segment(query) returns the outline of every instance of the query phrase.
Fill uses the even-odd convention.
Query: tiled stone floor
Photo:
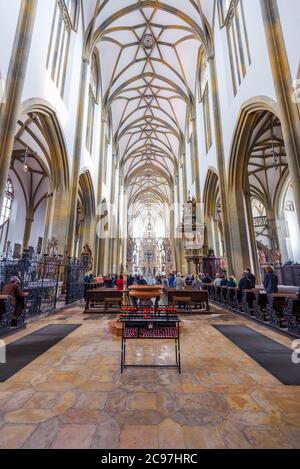
[[[64,316],[64,323],[82,323],[81,327],[5,383],[0,384],[0,448],[169,448],[300,448],[300,388],[286,387],[281,384],[213,328],[212,324],[232,323],[245,324],[290,347],[292,343],[289,339],[230,313],[217,310],[211,317],[193,317],[186,319],[181,343],[183,372],[180,376],[176,370],[127,369],[121,377],[119,368],[120,352],[120,339],[112,337],[108,330],[108,317],[84,321],[81,308],[75,308],[32,324],[25,330],[6,340],[10,342],[50,323],[60,322]],[[158,342],[130,344],[128,360],[166,362],[173,358],[174,346]]]

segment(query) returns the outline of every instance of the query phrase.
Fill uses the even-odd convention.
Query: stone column
[[[101,211],[102,207],[101,206],[102,198],[103,168],[105,152],[105,139],[106,125],[106,121],[102,117],[101,122],[100,149],[99,166],[98,179],[97,202],[98,207],[96,214],[96,229],[95,252],[95,264],[98,270],[98,273],[102,273],[103,268],[103,264],[101,262],[101,256],[103,259],[103,254],[102,250],[103,244],[101,239],[98,235],[98,231],[101,232],[100,227],[101,229]]]
[[[211,89],[213,105],[214,126],[215,132],[215,142],[218,166],[219,180],[223,222],[225,251],[224,256],[227,261],[228,272],[231,273],[234,271],[232,256],[231,235],[230,230],[230,224],[228,204],[228,190],[224,152],[223,136],[222,131],[220,109],[218,87],[215,57],[213,56],[209,58],[211,83]]]
[[[0,206],[1,208],[9,171],[14,142],[16,128],[22,96],[32,38],[36,14],[37,0],[22,0],[13,48],[5,88],[5,102],[1,104],[0,121]]]
[[[299,225],[300,227],[300,123],[297,103],[294,102],[293,85],[286,48],[279,15],[277,0],[260,0],[261,7],[270,62],[280,115],[289,168],[289,174],[294,194]]]
[[[67,248],[68,254],[72,256],[74,253],[74,246],[75,232],[76,216],[79,181],[81,157],[83,147],[85,131],[85,113],[87,97],[87,87],[89,67],[89,61],[83,58],[82,67],[80,89],[77,113],[77,119],[74,150],[73,168],[70,192],[69,217],[69,221],[67,241]]]
[[[195,183],[196,197],[197,201],[200,201],[201,197],[200,184],[200,172],[199,159],[198,142],[197,131],[196,118],[194,115],[192,119],[193,135],[193,154],[195,174]]]

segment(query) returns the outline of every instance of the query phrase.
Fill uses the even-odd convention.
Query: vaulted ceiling
[[[184,152],[186,125],[193,112],[197,75],[197,67],[200,47],[206,47],[206,41],[202,26],[202,17],[199,2],[195,0],[138,1],[128,0],[104,0],[97,3],[94,19],[90,24],[88,31],[90,50],[97,46],[100,57],[103,107],[110,119],[114,150],[124,171],[124,176],[130,198],[129,203],[161,204],[170,202],[170,191]]]

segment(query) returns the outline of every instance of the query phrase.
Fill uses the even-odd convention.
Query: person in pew
[[[15,276],[10,279],[9,283],[4,286],[2,290],[2,294],[5,295],[10,296],[13,307],[13,316],[11,324],[12,328],[17,326],[19,316],[21,315],[25,307],[25,298],[29,295],[23,292],[21,287],[21,283],[20,279],[16,276]]]
[[[161,283],[162,286],[164,287],[168,287],[169,285],[168,278],[167,280],[166,276],[162,276]]]
[[[271,266],[266,266],[265,271],[264,282],[263,282],[265,290],[268,294],[273,294],[278,293],[278,278],[274,271],[273,267]]]
[[[112,278],[110,275],[104,278],[104,284],[105,288],[113,288],[113,283]]]
[[[251,288],[254,289],[256,285],[256,278],[254,274],[252,273],[250,268],[248,266],[245,270],[246,275],[247,274],[249,281],[250,279],[251,284]]]
[[[222,276],[219,274],[217,274],[215,281],[214,279],[214,284],[215,288],[217,288],[221,286],[222,280]]]
[[[221,279],[221,287],[227,287],[228,285],[228,278],[227,280],[226,276],[223,275]]]
[[[194,290],[200,290],[198,291],[202,290],[202,281],[201,281],[199,276],[197,274],[192,284],[193,291]]]
[[[86,274],[84,278],[84,282],[90,284],[94,282],[95,281],[95,277],[93,273],[91,272],[90,272]]]
[[[252,284],[246,272],[244,272],[239,282],[238,286],[240,291],[242,292],[244,290],[248,290],[252,289]]]
[[[237,286],[237,281],[234,276],[230,276],[228,280],[228,285],[227,283],[228,288],[236,288]]]
[[[146,280],[143,276],[140,277],[140,281],[139,285],[147,285],[147,281]]]

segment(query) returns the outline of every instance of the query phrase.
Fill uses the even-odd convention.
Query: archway
[[[93,252],[94,248],[96,213],[95,202],[95,198],[92,179],[89,171],[84,171],[79,178],[79,187],[77,207],[77,212],[74,249],[74,255],[79,259],[85,247],[88,247]]]
[[[256,272],[258,278],[265,264],[279,262],[282,258],[282,244],[279,240],[278,226],[280,222],[277,209],[278,197],[282,190],[282,186],[288,177],[288,164],[281,124],[275,104],[266,99],[262,102],[252,102],[244,107],[237,128],[233,145],[229,171],[229,180],[232,236],[236,247],[234,254],[236,270],[240,272],[246,265],[250,265]]]
[[[8,243],[11,251],[19,255],[23,249],[28,249],[32,252],[40,253],[47,251],[48,240],[52,237],[57,240],[60,254],[64,253],[66,238],[68,207],[69,174],[67,153],[63,135],[58,121],[55,112],[48,103],[31,100],[23,105],[17,125],[11,162],[9,176],[14,192],[14,198],[10,215],[14,222],[14,229],[9,229],[6,238],[6,248]],[[2,236],[1,250],[5,249]]]
[[[205,220],[206,230],[206,250],[214,250],[216,256],[220,258],[224,256],[224,242],[222,218],[222,208],[219,184],[219,178],[217,174],[214,170],[210,169],[207,175],[204,191]]]

